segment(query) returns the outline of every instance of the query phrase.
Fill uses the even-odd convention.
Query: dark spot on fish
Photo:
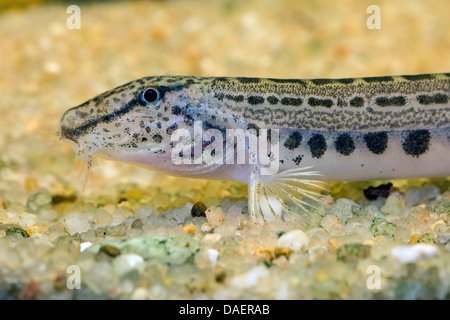
[[[388,136],[387,132],[383,131],[384,132],[373,132],[365,134],[364,137],[363,137],[367,147],[370,151],[376,154],[381,154],[386,150],[388,142]]]
[[[155,142],[157,143],[161,143],[163,139],[164,138],[160,135],[158,134],[154,134],[156,135],[152,135],[154,136],[152,137]]]
[[[426,105],[434,103],[435,104],[445,104],[448,102],[448,98],[447,95],[438,93],[432,96],[428,95],[420,95],[416,98],[419,103],[423,105]]]
[[[418,157],[423,154],[428,150],[431,137],[429,130],[416,130],[410,132],[402,144],[402,146],[406,154],[411,155],[414,157]]]
[[[336,81],[333,79],[312,79],[310,80],[313,84],[318,85],[325,85],[334,83]]]
[[[238,102],[242,102],[244,100],[244,96],[242,95],[238,95],[236,96],[228,94],[224,96],[226,97],[225,98],[232,101]]]
[[[387,98],[389,97],[380,97],[375,100],[375,103],[380,106],[382,107],[395,106],[403,106],[406,104],[406,100],[405,97],[401,96],[396,96],[398,97]]]
[[[350,100],[350,106],[355,107],[362,107],[364,104],[364,99],[361,97],[355,97]]]
[[[214,97],[218,99],[220,101],[222,101],[225,95],[222,93],[215,93]]]
[[[249,104],[253,105],[262,104],[264,103],[264,98],[260,96],[249,96],[247,100]]]
[[[285,105],[296,106],[300,106],[302,103],[303,102],[301,98],[300,98],[285,97],[281,99],[281,104]]]
[[[383,76],[379,77],[367,77],[363,78],[363,80],[369,83],[376,82],[389,82],[394,80],[393,77],[389,76]]]
[[[277,97],[273,96],[269,96],[268,98],[267,96],[267,100],[270,104],[274,105],[278,103],[279,99]]]
[[[305,87],[307,86],[307,84],[304,80],[296,79],[284,79],[268,78],[267,80],[281,84],[291,85],[292,84],[297,84],[302,86]]]
[[[167,128],[166,131],[167,134],[170,135],[175,131],[178,129],[178,124],[176,123],[172,125]]]
[[[321,106],[329,108],[333,105],[333,101],[329,99],[319,99],[312,97],[311,96],[308,100],[308,104],[311,106]]]
[[[355,145],[353,140],[351,136],[347,133],[343,133],[338,136],[338,137],[335,142],[335,145],[337,152],[343,155],[347,156],[351,154],[355,149]]]
[[[302,141],[302,136],[298,131],[294,131],[285,141],[284,146],[290,150],[294,150],[295,148],[299,147]]]
[[[260,78],[244,77],[238,77],[235,79],[242,83],[246,84],[253,83],[258,83],[262,80]]]
[[[172,114],[175,115],[179,115],[181,112],[181,108],[178,106],[173,106],[171,109]]]
[[[300,164],[302,160],[302,156],[300,155],[295,158],[291,160],[297,165],[301,165]]]
[[[404,75],[403,78],[410,81],[425,80],[431,80],[435,78],[436,77],[432,74],[422,74],[420,75]]]
[[[310,146],[310,151],[312,155],[312,157],[317,158],[321,158],[325,152],[327,148],[326,141],[322,134],[315,134],[309,139],[308,144],[309,148]]]
[[[448,96],[444,94],[438,94],[440,93],[433,95],[433,102],[437,104],[444,104],[448,103]]]
[[[344,78],[340,79],[335,79],[336,82],[344,84],[349,84],[353,83],[355,79],[353,78]]]
[[[405,97],[401,96],[396,96],[398,97],[392,97],[390,100],[391,105],[396,106],[404,106],[406,104],[406,100]]]

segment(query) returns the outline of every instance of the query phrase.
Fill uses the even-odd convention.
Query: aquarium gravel
[[[247,185],[232,182],[185,179],[154,174],[131,166],[99,160],[90,171],[84,188],[85,173],[70,147],[61,143],[51,144],[62,112],[114,86],[139,77],[158,74],[308,78],[449,72],[448,3],[443,1],[417,2],[403,1],[382,3],[383,20],[382,29],[372,33],[365,26],[366,4],[359,1],[343,1],[339,7],[327,1],[220,1],[141,1],[81,2],[81,30],[69,30],[66,25],[67,5],[65,1],[20,1],[31,5],[18,8],[1,3],[0,22],[1,47],[0,72],[0,268],[0,299],[450,299],[450,180],[445,178],[329,184],[329,191],[309,212],[299,212],[297,218],[255,225],[248,214]]]

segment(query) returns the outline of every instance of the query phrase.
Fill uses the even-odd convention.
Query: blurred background
[[[64,111],[116,86],[140,77],[154,75],[241,76],[292,78],[351,77],[450,72],[450,26],[450,2],[441,0],[419,1],[367,1],[363,0],[317,1],[282,0],[278,1],[246,0],[116,1],[8,1],[0,0],[0,188],[2,197],[17,197],[38,186],[47,186],[55,181],[74,182],[79,188],[82,184],[72,150],[63,143],[47,144],[54,138],[45,132],[57,132],[59,119]],[[153,174],[117,163],[104,162],[93,169],[87,188],[102,188],[113,179],[118,182],[140,181],[147,185],[155,183]],[[379,5],[381,13],[381,29],[369,30],[366,25],[369,15],[366,11],[371,4]],[[66,13],[70,4],[80,7],[80,29],[68,29],[67,22],[73,13]]]

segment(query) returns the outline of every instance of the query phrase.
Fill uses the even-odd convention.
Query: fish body
[[[267,212],[279,217],[273,201],[289,211],[288,200],[301,206],[306,204],[301,198],[317,198],[317,192],[307,191],[307,187],[318,186],[317,181],[364,180],[450,176],[450,73],[404,76],[334,79],[272,79],[268,78],[168,76],[144,77],[117,87],[65,112],[61,119],[60,138],[71,144],[81,159],[89,162],[93,154],[106,158],[131,163],[170,175],[241,181],[249,184],[249,201],[253,219]]]

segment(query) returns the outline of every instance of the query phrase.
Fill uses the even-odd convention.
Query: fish
[[[159,173],[176,176],[237,181],[248,184],[249,213],[255,224],[305,212],[327,192],[326,181],[358,181],[428,177],[444,177],[450,175],[450,108],[449,103],[450,73],[411,75],[331,79],[293,79],[234,77],[158,76],[144,77],[116,87],[64,112],[60,120],[59,139],[69,144],[81,160],[91,166],[93,156],[137,165]]]

